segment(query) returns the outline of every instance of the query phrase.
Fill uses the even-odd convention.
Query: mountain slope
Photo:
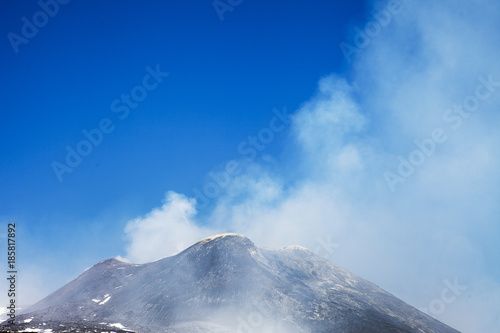
[[[315,332],[425,332],[440,333],[457,331],[426,315],[369,282],[318,256],[304,248],[292,246],[277,250],[267,250],[258,248],[246,237],[234,234],[222,234],[202,240],[177,255],[142,265],[129,264],[115,259],[102,261],[86,271],[74,280],[28,309],[26,314],[20,316],[20,320],[31,319],[34,324],[43,321],[89,323],[120,323],[129,328],[144,332],[149,330],[153,332]]]

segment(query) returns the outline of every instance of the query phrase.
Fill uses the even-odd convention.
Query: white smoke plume
[[[498,190],[500,186],[500,134],[498,130],[500,103],[500,45],[496,33],[500,27],[500,3],[493,1],[401,1],[398,13],[360,52],[353,55],[349,77],[330,75],[319,80],[318,93],[293,113],[289,146],[297,155],[268,163],[269,159],[246,163],[242,173],[234,178],[218,197],[208,216],[197,216],[195,200],[169,191],[164,205],[129,223],[126,230],[129,241],[126,255],[132,260],[143,262],[171,254],[215,231],[229,231],[245,234],[258,245],[277,247],[296,243],[328,255],[330,259],[463,332],[495,332],[500,326],[500,272],[498,268],[498,241],[500,235]],[[285,165],[294,172],[280,173],[275,164]],[[332,241],[337,245],[324,252],[324,244]],[[380,12],[388,3],[378,3],[373,6]],[[454,289],[449,287],[455,280],[460,287]],[[353,33],[346,41],[358,37]],[[454,296],[443,299],[443,294]]]

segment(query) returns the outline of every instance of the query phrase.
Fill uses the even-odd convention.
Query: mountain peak
[[[222,234],[218,234],[205,238],[198,242],[198,244],[204,244],[215,241],[218,242],[241,242],[245,243],[250,242],[248,243],[254,244],[245,236],[240,234],[232,233],[220,233]]]
[[[333,264],[300,246],[290,246],[277,250],[259,249],[245,236],[232,233],[224,233],[205,238],[177,255],[143,265],[128,264],[115,258],[102,261],[71,282],[28,309],[27,313],[19,316],[20,321],[29,320],[32,327],[37,327],[45,322],[51,322],[54,329],[71,322],[88,327],[102,323],[117,323],[141,332],[173,331],[183,333],[254,331],[244,319],[251,318],[257,313],[262,320],[258,331],[279,332],[319,333],[340,332],[396,332],[457,333],[457,331],[422,313],[373,284]],[[219,330],[220,326],[228,329]]]
[[[115,257],[111,258],[110,258],[103,260],[96,264],[97,265],[102,265],[113,266],[125,264],[130,264],[130,263]]]
[[[255,246],[253,242],[245,236],[239,234],[233,233],[223,233],[215,235],[203,239],[182,252],[189,252],[198,249],[209,249],[214,247],[233,248],[243,247],[244,248],[254,248]]]
[[[310,252],[310,250],[302,246],[298,245],[291,245],[281,248],[281,250],[293,250],[306,251]]]
[[[247,237],[243,235],[234,233],[220,233],[222,234],[217,234],[206,238],[201,241],[209,241],[214,240],[219,238],[232,237],[238,237],[247,239]]]
[[[213,256],[236,257],[240,255],[248,255],[256,250],[256,247],[252,241],[246,237],[242,235],[234,233],[222,233],[203,239],[180,253],[179,256],[193,256],[197,257],[200,256],[204,257],[208,255]]]

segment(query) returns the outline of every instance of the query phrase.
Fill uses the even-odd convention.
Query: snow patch
[[[92,299],[93,302],[98,303],[102,301],[98,299]]]
[[[258,252],[255,249],[251,248],[249,249],[248,250],[248,251],[253,258],[256,258],[258,256]]]
[[[28,323],[32,321],[34,317],[32,317],[27,319],[26,319],[22,322],[27,323]]]
[[[112,296],[108,296],[109,297],[106,297],[103,301],[99,303],[99,305],[103,305],[107,302],[108,302],[111,297]],[[108,295],[104,295],[106,296]]]
[[[109,324],[109,326],[114,327],[121,329],[123,329],[127,328],[120,323],[112,323],[114,324]]]

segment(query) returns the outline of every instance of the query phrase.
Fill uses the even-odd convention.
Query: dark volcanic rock
[[[277,250],[258,249],[247,237],[234,234],[222,234],[202,240],[177,255],[142,265],[135,265],[111,259],[100,262],[74,280],[28,309],[27,313],[18,317],[20,323],[27,319],[34,323],[49,322],[66,323],[73,322],[79,325],[101,325],[120,324],[131,330],[139,332],[176,332],[180,333],[221,332],[269,332],[280,333],[311,332],[315,333],[340,332],[412,332],[447,333],[458,332],[410,306],[371,283],[318,256],[304,248],[292,246]],[[115,325],[115,333],[123,326]]]

